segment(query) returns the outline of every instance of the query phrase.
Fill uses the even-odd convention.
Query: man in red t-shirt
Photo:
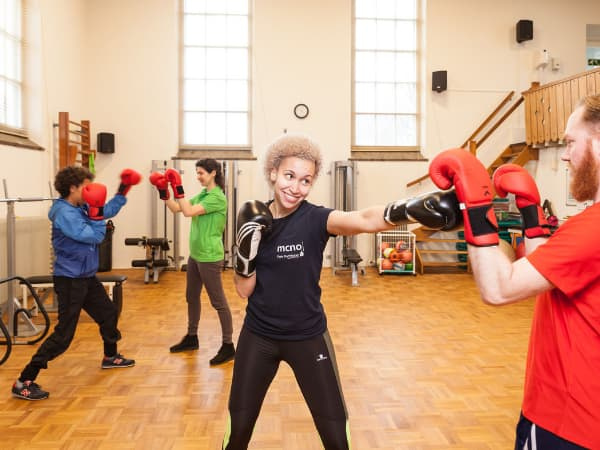
[[[495,305],[501,305],[537,296],[528,352],[522,413],[517,428],[515,450],[600,449],[600,234],[595,231],[600,221],[600,94],[583,98],[569,117],[564,136],[565,147],[560,158],[568,164],[572,177],[570,193],[578,201],[592,201],[593,205],[566,221],[552,236],[540,205],[540,196],[533,179],[524,168],[509,163],[498,168],[493,175],[493,189],[486,169],[471,153],[462,149],[447,150],[437,155],[430,165],[430,177],[442,190],[454,186],[462,210],[469,256],[474,276],[484,302]],[[526,256],[512,263],[498,247],[498,228],[492,205],[494,187],[498,196],[513,194],[522,217]]]

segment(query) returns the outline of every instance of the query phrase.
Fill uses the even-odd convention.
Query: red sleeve
[[[596,232],[600,219],[600,203],[569,219],[550,237],[546,243],[540,246],[527,257],[530,263],[547,279],[566,295],[572,297],[585,288],[600,277],[600,233]]]

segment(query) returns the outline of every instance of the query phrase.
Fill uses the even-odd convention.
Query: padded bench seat
[[[352,286],[358,286],[358,265],[362,260],[362,258],[356,250],[352,248],[346,248],[342,250],[342,256],[344,260],[348,262],[351,267],[352,273]]]
[[[360,263],[362,260],[362,258],[356,250],[351,248],[349,249],[342,249],[342,254],[343,258],[347,260],[349,263],[356,264]]]
[[[119,314],[121,313],[123,300],[122,289],[122,284],[127,280],[127,276],[116,274],[96,274],[97,278],[104,286],[108,288],[108,294],[110,299],[114,302]],[[40,297],[42,303],[52,291],[53,285],[53,279],[52,275],[29,276],[25,279],[31,284],[34,289],[42,289],[45,291]],[[28,290],[26,285],[21,282],[22,287],[23,303],[24,307],[26,307],[26,300],[28,296]]]

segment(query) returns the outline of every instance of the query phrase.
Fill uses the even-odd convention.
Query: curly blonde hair
[[[272,183],[270,176],[271,172],[278,169],[283,159],[290,157],[295,157],[315,162],[315,170],[314,179],[318,178],[322,165],[322,153],[319,145],[313,140],[307,136],[302,134],[291,133],[282,135],[274,141],[267,147],[265,159],[264,170],[265,175],[268,182]]]

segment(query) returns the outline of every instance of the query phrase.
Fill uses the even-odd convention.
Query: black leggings
[[[35,380],[40,370],[47,368],[49,362],[67,350],[73,339],[82,308],[98,324],[104,344],[104,352],[106,356],[114,356],[117,352],[117,342],[122,336],[117,328],[118,310],[107,294],[104,287],[96,277],[84,278],[72,278],[55,276],[53,280],[58,302],[58,322],[53,332],[41,345],[21,374],[20,381]]]
[[[277,371],[281,361],[285,361],[291,367],[311,413],[325,449],[329,450],[338,449],[348,450],[350,439],[347,413],[338,376],[334,350],[328,333],[306,340],[298,341],[283,341],[271,339],[254,334],[243,327],[239,337],[234,366],[232,383],[229,402],[229,424],[223,443],[223,450],[246,449],[266,393]]]

